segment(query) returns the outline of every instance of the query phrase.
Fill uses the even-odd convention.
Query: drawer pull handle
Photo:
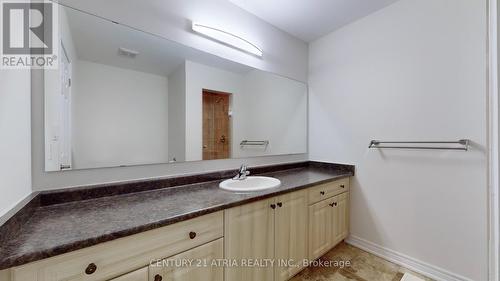
[[[341,188],[345,188],[345,185],[340,185]]]
[[[96,264],[92,263],[90,263],[85,270],[85,273],[88,275],[90,275],[96,272],[97,268]]]
[[[325,191],[320,191],[321,196],[322,195],[325,195]]]
[[[332,202],[334,203],[328,204],[332,207],[337,206],[337,202]]]
[[[278,208],[279,207],[282,207],[283,203],[281,202],[277,203]]]
[[[158,274],[157,273],[154,277],[154,281],[162,281],[162,276]]]
[[[271,204],[270,206],[273,210],[274,208],[275,210],[276,206],[275,204]]]
[[[196,232],[190,232],[189,235],[190,239],[194,239],[196,236],[197,235]],[[161,276],[160,277],[161,279]]]

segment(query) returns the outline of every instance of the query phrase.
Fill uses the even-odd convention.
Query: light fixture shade
[[[259,57],[263,57],[263,51],[258,47],[254,44],[247,40],[241,37],[215,27],[211,27],[197,22],[192,22],[192,30],[205,36],[225,44],[246,52],[250,53]]]

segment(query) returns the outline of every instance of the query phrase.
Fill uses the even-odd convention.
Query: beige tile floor
[[[293,281],[344,281],[348,280],[367,281],[400,281],[405,272],[409,272],[427,281],[432,281],[432,279],[427,278],[395,264],[390,262],[345,243],[341,243],[329,252],[319,259],[321,260],[340,261],[350,261],[350,265],[342,267],[309,267],[290,280]]]

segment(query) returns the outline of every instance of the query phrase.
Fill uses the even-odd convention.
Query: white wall
[[[168,134],[169,138],[168,143],[168,157],[169,161],[185,161],[186,157],[185,151],[186,143],[185,145],[186,129],[185,125],[186,119],[186,68],[184,63],[175,70],[175,71],[168,76],[168,88],[169,93],[168,100]]]
[[[233,109],[234,115],[233,122],[234,134],[233,149],[234,157],[248,157],[258,155],[269,155],[299,153],[305,153],[307,149],[307,85],[299,82],[260,71],[251,71],[243,75],[243,94],[237,99],[233,99]],[[269,144],[265,150],[259,147],[245,147],[241,148],[239,144],[243,140],[268,140]]]
[[[73,62],[72,111],[73,169],[79,169],[168,162],[168,85],[166,77],[85,61],[79,60]]]
[[[356,164],[356,172],[351,195],[351,234],[354,239],[387,248],[451,273],[474,280],[487,280],[487,205],[486,86],[486,0],[403,0],[313,42],[310,47],[310,159]],[[473,141],[473,148],[469,152],[441,151],[369,150],[367,145],[371,139],[390,140],[455,140],[466,137]]]
[[[127,0],[100,1],[96,0],[84,1],[66,0],[61,2],[86,11],[144,30],[234,61],[303,81],[307,81],[308,45],[303,42],[270,25],[249,13],[224,0],[195,0],[191,1],[175,0],[149,0],[146,6],[143,1]],[[264,165],[307,160],[307,154],[289,155],[239,159],[192,162],[172,164],[135,166],[133,167],[84,170],[46,173],[44,168],[43,75],[40,71],[32,71],[32,127],[33,145],[32,149],[33,189],[38,190],[51,189],[78,185],[129,180],[134,179],[204,172],[238,167],[242,162],[251,165]],[[210,40],[192,33],[189,26],[189,19],[199,20],[211,24],[221,25],[230,28],[234,32],[250,39],[264,49],[264,57],[260,59]]]
[[[30,70],[0,70],[0,135],[2,138],[0,145],[0,216],[5,214],[19,202],[31,193],[31,147],[30,114]]]

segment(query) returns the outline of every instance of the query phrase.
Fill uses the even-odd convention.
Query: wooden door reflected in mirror
[[[230,147],[231,143],[230,128],[230,119],[229,112],[230,98],[231,94],[227,93],[203,89],[203,160],[225,159],[230,158]]]

